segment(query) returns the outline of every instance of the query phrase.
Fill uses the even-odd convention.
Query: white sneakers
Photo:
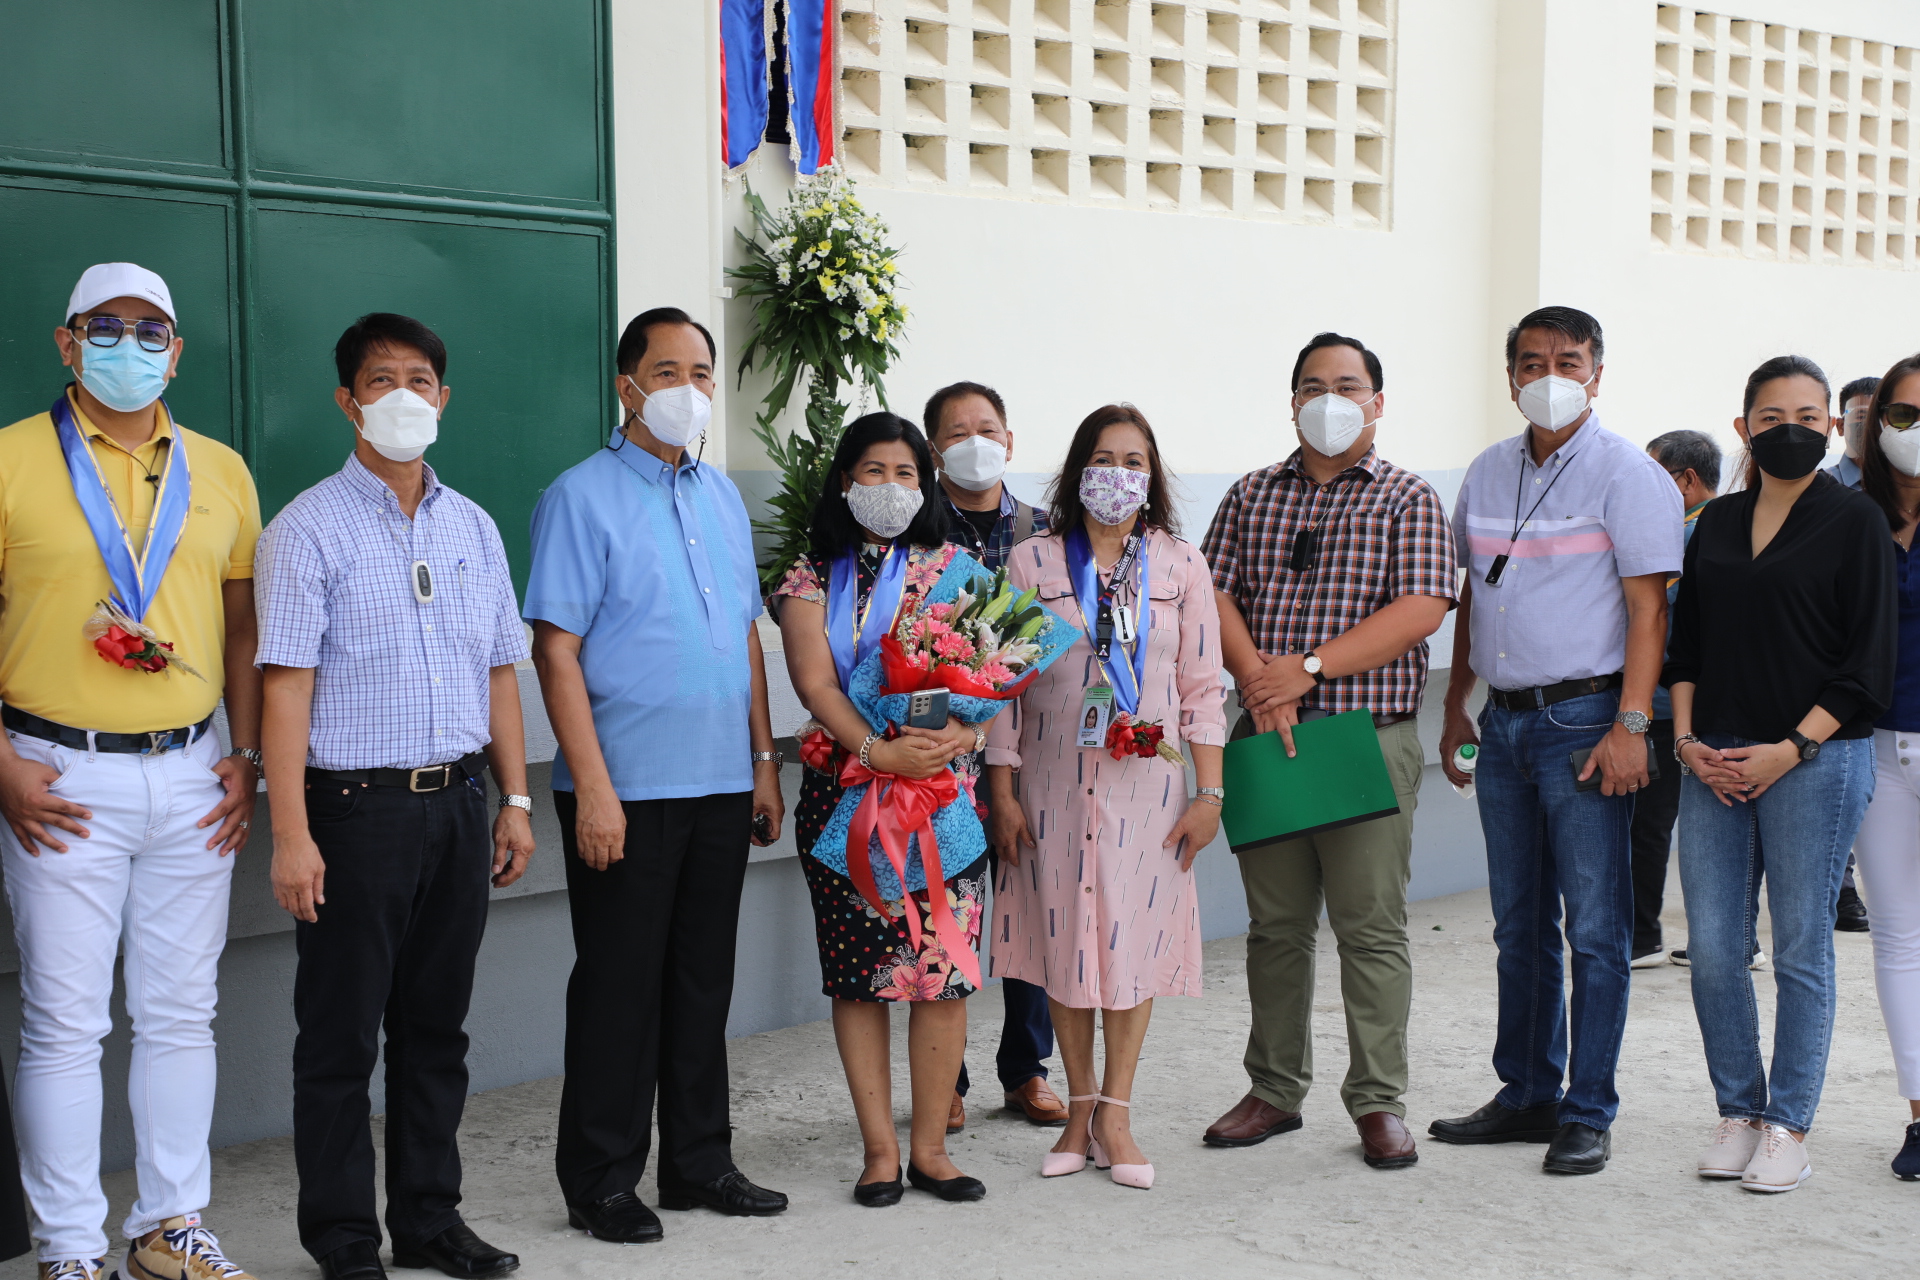
[[[1737,1118],[1722,1118],[1715,1127],[1708,1146],[1698,1158],[1697,1172],[1702,1178],[1725,1179],[1742,1178],[1760,1143],[1761,1132],[1746,1120]]]
[[[1717,1124],[1708,1145],[1697,1161],[1697,1171],[1702,1178],[1739,1179],[1745,1189],[1766,1194],[1793,1191],[1813,1173],[1804,1143],[1783,1126],[1769,1123],[1757,1127],[1745,1119],[1722,1118]]]
[[[1813,1171],[1803,1141],[1794,1138],[1789,1130],[1776,1124],[1766,1124],[1760,1132],[1760,1142],[1741,1179],[1742,1187],[1753,1192],[1778,1193],[1794,1190],[1811,1175]]]

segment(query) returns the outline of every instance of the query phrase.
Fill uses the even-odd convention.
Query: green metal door
[[[98,0],[0,0],[0,417],[1,425],[45,408],[63,383],[50,336],[74,279],[92,261],[135,260],[163,274],[174,293],[187,350],[169,402],[186,425],[235,445],[255,470],[266,516],[344,461],[352,430],[332,404],[332,342],[359,313],[384,309],[418,316],[447,341],[452,400],[431,459],[440,475],[495,515],[523,584],[528,516],[544,485],[600,443],[611,420],[612,256],[606,0]]]

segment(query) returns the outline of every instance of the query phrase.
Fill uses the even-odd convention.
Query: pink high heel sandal
[[[1087,1154],[1083,1152],[1049,1152],[1043,1156],[1041,1174],[1043,1178],[1066,1176],[1081,1171],[1087,1165]],[[1068,1095],[1068,1102],[1097,1101],[1099,1095]],[[1091,1118],[1089,1124],[1089,1145],[1091,1149]]]
[[[1097,1168],[1107,1169],[1113,1182],[1120,1185],[1141,1189],[1151,1189],[1154,1179],[1154,1166],[1150,1164],[1114,1164],[1107,1159],[1105,1152],[1097,1140],[1092,1137],[1092,1122],[1090,1118],[1089,1127],[1089,1152]],[[1098,1094],[1097,1102],[1130,1108],[1130,1102]]]

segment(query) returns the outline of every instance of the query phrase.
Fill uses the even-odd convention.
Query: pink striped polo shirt
[[[1471,661],[1474,670],[1496,688],[1515,690],[1622,671],[1627,622],[1622,577],[1678,573],[1682,562],[1682,501],[1675,482],[1642,448],[1601,426],[1597,412],[1541,467],[1534,466],[1525,432],[1490,446],[1471,463],[1456,502],[1453,521],[1456,544],[1471,586]],[[1495,559],[1503,553],[1510,557],[1496,586],[1484,581]]]

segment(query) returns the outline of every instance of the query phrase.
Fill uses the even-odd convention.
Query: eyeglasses
[[[148,320],[132,321],[113,316],[95,315],[88,320],[83,330],[76,326],[72,331],[83,336],[86,342],[97,347],[110,348],[117,345],[131,329],[139,346],[150,352],[166,351],[171,345],[175,336],[171,326],[163,322]]]
[[[1902,402],[1888,404],[1882,413],[1882,421],[1888,427],[1897,431],[1906,431],[1920,423],[1920,407]]]
[[[1362,405],[1377,393],[1376,388],[1355,382],[1342,382],[1330,388],[1323,384],[1311,381],[1300,386],[1293,396],[1297,406],[1332,392]]]

